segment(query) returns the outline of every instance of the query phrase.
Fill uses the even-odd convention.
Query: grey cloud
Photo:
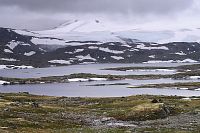
[[[190,9],[196,0],[0,0],[0,10],[1,14],[0,23],[0,27],[9,27],[14,28],[25,29],[23,28],[34,30],[48,29],[54,27],[72,17],[76,19],[82,18],[87,19],[87,16],[94,17],[98,17],[98,15],[103,18],[110,19],[115,22],[116,21],[126,21],[130,18],[131,22],[140,23],[147,23],[153,21],[165,21],[164,19],[166,18],[171,20],[171,17],[174,16],[177,18],[185,9]],[[86,18],[83,17],[86,16]]]
[[[163,14],[172,12],[176,11],[180,11],[188,8],[193,2],[193,0],[0,0],[0,6],[16,6],[20,8],[20,9],[24,9],[28,11],[38,12],[59,13],[57,12],[78,13],[126,13],[145,14],[151,14],[149,13],[158,14]]]

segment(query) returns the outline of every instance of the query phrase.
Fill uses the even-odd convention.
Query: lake
[[[6,86],[0,86],[0,92],[4,93],[8,93],[13,92],[13,93],[22,92],[28,92],[32,94],[41,95],[57,96],[76,97],[116,97],[147,94],[150,95],[173,95],[189,97],[190,96],[200,96],[200,91],[183,90],[171,89],[166,89],[152,88],[154,89],[142,88],[138,89],[126,88],[129,86],[135,86],[149,84],[171,83],[182,82],[199,82],[200,80],[196,79],[190,80],[183,80],[163,79],[141,80],[137,80],[125,79],[127,80],[108,81],[104,81],[82,82],[60,83],[44,84],[10,85]],[[0,70],[0,75],[4,77],[27,78],[34,78],[50,76],[60,76],[67,75],[75,73],[82,73],[103,74],[122,75],[155,74],[172,74],[177,71],[171,72],[160,71],[156,72],[150,72],[132,71],[128,72],[120,71],[102,70],[100,69],[115,67],[136,67],[155,66],[159,67],[160,66],[166,66],[170,67],[172,66],[187,65],[184,63],[156,63],[154,64],[98,64],[78,65],[58,67],[42,68],[29,69],[11,70]],[[114,85],[98,86],[94,86],[97,84],[115,84],[118,83],[127,83],[131,85]]]
[[[136,75],[155,74],[164,74],[162,75],[169,74],[173,74],[177,71],[156,71],[150,72],[152,71],[147,72],[143,71],[118,71],[104,70],[100,70],[105,68],[122,67],[143,67],[147,66],[166,67],[172,67],[182,65],[186,65],[193,64],[195,63],[164,63],[144,64],[116,64],[110,63],[112,64],[92,64],[80,65],[76,65],[57,67],[40,68],[28,69],[10,69],[12,70],[6,69],[0,69],[0,76],[4,77],[21,78],[35,78],[53,76],[59,76],[68,75],[76,73],[86,73],[99,74],[104,75],[102,74],[108,75],[106,74],[117,75]]]
[[[170,95],[187,96],[185,97],[192,96],[200,96],[200,91],[181,90],[173,89],[155,89],[157,88],[151,89],[141,89],[143,88],[138,89],[126,88],[129,86],[133,86],[149,84],[154,83],[165,83],[186,82],[191,82],[191,81],[195,82],[199,80],[183,80],[161,79],[156,79],[154,80],[130,80],[108,81],[104,81],[82,82],[60,83],[45,84],[23,85],[16,85],[0,86],[0,92],[4,93],[8,93],[13,92],[13,93],[24,92],[28,92],[32,94],[41,95],[57,96],[78,97],[119,97],[124,96],[139,95],[143,94],[154,95]],[[128,83],[131,85],[117,85],[97,86],[93,86],[91,85],[102,84],[115,84],[118,83]]]

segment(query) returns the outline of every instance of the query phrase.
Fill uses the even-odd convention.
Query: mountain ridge
[[[73,21],[70,21],[54,29],[52,29],[50,33],[49,30],[45,31],[38,31],[20,30],[8,28],[0,28],[0,65],[27,65],[37,67],[45,67],[55,65],[66,65],[90,63],[139,63],[155,61],[163,61],[180,62],[189,61],[196,62],[200,60],[199,56],[200,54],[200,45],[198,39],[200,39],[198,32],[200,31],[199,29],[193,30],[189,29],[179,30],[179,34],[173,38],[183,37],[181,38],[183,39],[188,37],[192,40],[186,40],[178,42],[174,41],[172,37],[171,40],[168,38],[176,33],[169,31],[158,31],[154,32],[150,31],[123,31],[119,32],[105,31],[80,32],[76,31],[80,27],[83,22],[80,23],[77,19]],[[95,20],[91,23],[98,25],[102,23],[100,20]],[[159,43],[153,40],[159,40],[157,39],[166,40],[170,41],[163,41],[163,43]],[[68,26],[74,23],[79,23],[74,25],[69,28]],[[77,27],[75,26],[80,25]]]

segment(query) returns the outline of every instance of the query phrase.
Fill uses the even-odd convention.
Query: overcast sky
[[[0,27],[8,27],[20,29],[24,29],[39,30],[48,29],[56,26],[60,24],[69,19],[101,19],[105,21],[112,21],[119,24],[123,24],[128,23],[133,25],[148,26],[150,27],[155,26],[171,25],[176,26],[176,25],[187,26],[196,26],[200,25],[200,4],[199,0],[0,0]]]

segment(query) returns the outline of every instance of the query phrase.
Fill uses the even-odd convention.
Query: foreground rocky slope
[[[194,98],[188,99],[180,97],[149,96],[137,96],[114,98],[78,98],[56,97],[42,96],[30,95],[25,92],[24,93],[12,94],[0,94],[0,132],[14,132],[19,133],[23,132],[38,133],[48,132],[73,133],[80,132],[84,133],[93,132],[105,133],[110,132],[120,133],[127,132],[163,132],[167,133],[186,132],[198,132],[200,123],[199,106],[200,101],[199,98]]]

